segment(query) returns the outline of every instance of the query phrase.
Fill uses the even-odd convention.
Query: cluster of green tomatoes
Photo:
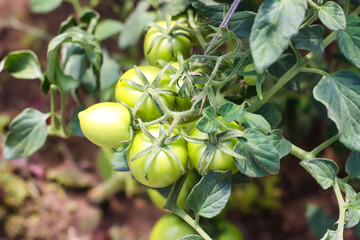
[[[184,82],[181,78],[175,83],[171,84],[172,75],[177,71],[180,65],[177,61],[179,55],[186,59],[190,54],[191,46],[191,34],[181,29],[177,29],[178,24],[174,21],[163,21],[153,25],[148,29],[144,41],[144,53],[147,60],[152,66],[141,66],[130,69],[121,76],[116,86],[115,93],[116,102],[104,102],[96,104],[79,113],[80,126],[86,138],[100,147],[118,149],[125,146],[127,162],[132,175],[140,183],[150,188],[164,188],[172,184],[181,177],[187,168],[193,168],[185,183],[178,199],[178,204],[186,209],[185,199],[191,189],[197,181],[200,174],[205,174],[200,169],[199,162],[211,141],[209,134],[199,131],[195,125],[197,118],[193,119],[185,124],[180,124],[169,133],[163,141],[158,141],[159,136],[163,136],[168,130],[173,119],[165,118],[166,111],[175,112],[189,111],[194,108],[189,95],[179,94],[179,90]],[[233,174],[238,171],[232,156],[221,149],[214,149],[212,159],[205,172],[212,170],[231,170]],[[225,130],[232,129],[242,130],[238,123],[234,122],[228,123],[219,119],[221,123],[215,134],[219,134]],[[150,189],[148,194],[160,208],[165,204],[165,198],[154,195],[159,194],[156,190]],[[222,144],[232,150],[237,142],[237,138],[225,139]],[[256,76],[244,76],[248,85],[256,85]],[[158,221],[167,224],[172,221],[182,221],[166,215],[167,220]],[[188,139],[201,139],[202,142],[185,140],[181,135],[185,131]],[[151,239],[159,239],[155,225]],[[160,68],[159,61],[170,63],[164,68]],[[254,71],[254,66],[249,64],[244,71]],[[183,223],[189,231],[185,231],[183,226],[182,231],[194,233],[192,228]],[[180,128],[185,126],[185,130],[180,133]],[[241,233],[239,237],[230,239],[241,239]],[[153,155],[150,162],[149,155]],[[156,120],[162,117],[162,121]],[[174,235],[168,239],[174,239]],[[233,229],[233,226],[227,227]]]

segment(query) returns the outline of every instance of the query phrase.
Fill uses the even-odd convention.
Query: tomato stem
[[[343,239],[343,234],[346,217],[345,215],[346,211],[346,204],[343,198],[341,191],[337,182],[336,180],[334,184],[333,183],[333,188],[335,192],[336,197],[338,202],[339,208],[339,220],[338,218],[337,224],[338,226],[336,231],[340,231],[341,235],[341,239]]]
[[[313,158],[314,157],[310,154],[311,153],[300,148],[293,144],[292,143],[292,148],[290,152],[293,155],[302,160],[306,160],[305,161]]]
[[[220,29],[224,29],[226,27],[234,13],[237,8],[237,7],[241,1],[242,0],[235,0],[231,5],[225,17],[219,26]],[[214,37],[211,41],[205,52],[206,53],[210,52],[209,51],[217,41],[218,41],[219,37]]]
[[[348,15],[349,11],[350,4],[350,0],[345,0],[344,11],[345,15]]]
[[[66,111],[66,94],[61,90],[60,89],[61,103],[61,114],[60,118],[61,128],[64,134],[64,136],[68,136],[66,125],[65,117]]]
[[[339,139],[339,134],[337,134],[335,135],[323,143],[321,144],[310,152],[310,154],[314,157],[315,157],[323,150]]]
[[[279,90],[289,81],[303,69],[309,62],[319,55],[313,52],[309,52],[304,58],[303,57],[300,63],[296,64],[280,77],[276,83],[271,87],[265,91],[263,95],[263,99],[261,99],[257,96],[256,96],[252,98],[248,101],[250,105],[246,110],[250,112],[253,112],[260,108],[263,105],[268,102],[271,97]],[[326,47],[336,39],[336,31],[334,31],[328,35],[324,40],[324,48]]]
[[[53,84],[51,84],[50,87],[50,103],[51,121],[51,127],[55,129],[58,129],[60,125],[59,121],[56,111],[57,107],[56,102],[56,91],[57,89],[55,85]]]

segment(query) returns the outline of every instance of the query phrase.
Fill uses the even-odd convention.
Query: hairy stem
[[[60,125],[58,120],[56,110],[57,110],[56,103],[56,90],[57,90],[55,85],[53,84],[51,84],[50,87],[50,111],[52,116],[51,119],[51,125],[54,129],[58,129]]]
[[[225,17],[219,26],[219,28],[223,29],[224,28],[226,27],[235,11],[237,7],[241,1],[242,0],[235,0],[232,4],[230,8]],[[219,39],[218,37],[214,37],[211,41],[208,47],[205,52],[206,54],[218,40]]]
[[[344,200],[340,189],[337,182],[335,181],[334,185],[333,183],[333,188],[335,192],[336,197],[338,202],[339,210],[339,218],[337,222],[338,227],[337,228],[337,232],[338,230],[341,234],[341,236],[343,236],[344,227],[345,221],[346,204]],[[343,237],[341,237],[342,240]]]
[[[300,148],[293,144],[292,143],[292,148],[290,152],[293,155],[302,160],[306,160],[305,161],[310,159],[313,158],[310,152],[308,152]]]
[[[315,157],[323,150],[329,146],[333,143],[338,140],[339,136],[339,134],[334,135],[332,138],[331,138],[326,141],[311,151],[310,154],[314,157]]]
[[[247,108],[247,111],[253,112],[260,108],[262,105],[269,101],[270,98],[298,73],[311,61],[319,54],[313,53],[315,52],[310,52],[303,58],[299,64],[296,64],[285,73],[278,79],[277,83],[268,89],[267,89],[263,95],[263,99],[261,99],[257,96],[254,97],[248,101],[250,103],[250,107]],[[324,40],[324,47],[326,47],[336,39],[336,33],[334,30],[332,33],[327,36]]]
[[[65,137],[69,136],[67,131],[65,118],[66,110],[66,94],[62,91],[60,91],[61,99],[61,114],[60,119],[62,131]]]

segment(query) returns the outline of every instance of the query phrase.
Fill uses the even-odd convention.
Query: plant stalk
[[[337,182],[335,181],[334,185],[333,183],[333,188],[335,192],[336,197],[338,202],[339,208],[339,218],[337,222],[338,228],[337,226],[337,231],[340,231],[341,235],[341,239],[343,239],[344,226],[345,222],[346,204],[344,200],[340,189]]]
[[[241,1],[242,0],[235,0],[231,5],[225,17],[219,26],[220,29],[222,29],[226,27],[234,13],[237,8],[237,7]],[[206,53],[211,49],[214,44],[218,41],[219,37],[214,37],[211,41],[205,52]]]
[[[305,161],[313,158],[313,157],[310,152],[308,152],[300,148],[293,144],[292,143],[292,148],[290,152],[293,155],[302,160],[306,160]]]
[[[338,140],[339,136],[339,134],[337,134],[335,135],[317,147],[310,152],[310,154],[314,157],[315,157],[323,150],[329,146],[333,143]]]

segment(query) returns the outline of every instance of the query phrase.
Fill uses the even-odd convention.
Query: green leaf
[[[203,217],[210,218],[214,217],[220,213],[223,210],[227,203],[231,192],[231,171],[230,170],[226,171],[210,171],[206,173],[198,183],[194,186],[188,197],[186,202],[188,207],[193,210],[195,214]]]
[[[73,16],[69,16],[65,21],[61,22],[61,24],[59,28],[59,34],[63,33],[69,29],[78,25],[77,22],[76,18]]]
[[[303,167],[308,171],[324,190],[332,186],[332,184],[335,180],[338,173],[339,173],[339,169],[337,165],[334,161],[328,159],[322,158],[314,158],[316,159],[311,159],[307,161],[301,161],[300,164]]]
[[[95,35],[96,39],[100,40],[98,41],[103,41],[103,40],[108,38],[121,32],[123,28],[123,24],[119,21],[111,19],[106,19],[98,23],[96,28]]]
[[[101,100],[103,101],[107,101],[113,97],[114,93],[114,89],[118,80],[120,77],[120,67],[118,63],[113,59],[111,57],[105,49],[103,51],[103,63],[101,67],[100,78],[100,92]]]
[[[150,7],[149,3],[145,2],[146,1],[142,1],[137,4],[137,5],[135,9],[126,20],[123,27],[123,30],[120,35],[119,40],[119,44],[120,48],[124,49],[130,46],[132,46],[136,44],[141,36],[145,27],[151,22],[155,21],[155,14],[152,12],[147,12]]]
[[[125,151],[123,152],[115,152],[114,157],[113,155],[112,161],[111,163],[114,169],[114,171],[125,172],[130,170],[128,165],[126,156],[126,152]]]
[[[345,168],[346,173],[348,173],[352,178],[356,178],[360,179],[360,153],[355,151],[352,151],[346,161]]]
[[[292,148],[292,144],[282,136],[282,131],[278,129],[276,129],[270,132],[272,133],[267,137],[271,140],[270,141],[277,150],[279,153],[279,157],[281,158],[289,154]]]
[[[19,51],[14,51],[7,55],[0,63],[0,72],[4,70],[8,71],[13,77],[21,79],[42,79],[43,77],[39,61],[36,55],[33,51],[27,50],[21,50]]]
[[[253,177],[262,177],[271,174],[278,174],[280,167],[280,162],[279,153],[270,141],[268,137],[262,133],[254,129],[249,128],[244,131],[246,135],[246,139],[242,138],[239,138],[238,142],[234,148],[234,151],[239,154],[245,158],[245,160],[234,158],[235,163],[240,172],[248,176]]]
[[[305,214],[308,222],[308,224],[314,236],[318,239],[322,237],[327,231],[327,229],[335,229],[335,219],[330,215],[323,209],[314,204],[308,203],[306,206],[306,210]]]
[[[233,32],[237,36],[240,38],[248,38],[250,35],[252,25],[253,25],[256,14],[252,12],[244,11],[239,12],[235,12],[231,18],[228,24],[229,30]],[[194,8],[201,14],[207,18],[211,20],[212,25],[219,27],[219,26],[223,20],[224,15],[224,6],[218,5],[207,5],[198,0],[192,0],[191,2]],[[225,11],[228,11],[228,7],[226,6]]]
[[[65,89],[71,90],[74,85],[67,86],[69,82],[73,82],[70,84],[75,84],[74,81],[70,81],[70,77],[77,81],[83,81],[83,77],[89,73],[89,69],[94,74],[95,78],[99,78],[100,73],[100,69],[102,62],[102,52],[100,48],[99,44],[96,40],[93,35],[81,29],[76,27],[72,27],[65,32],[57,36],[51,40],[48,46],[47,71],[47,76],[50,83],[60,84],[59,86]],[[81,79],[76,79],[63,73],[63,70],[59,71],[59,67],[58,50],[65,43],[62,53],[63,62],[66,63],[70,59],[73,54],[82,54],[86,56],[91,65],[91,69],[87,68],[84,74],[83,69],[73,72],[77,77],[81,75]],[[63,77],[65,75],[64,79],[66,79],[68,83],[62,84],[59,79],[56,79],[56,77]],[[74,58],[75,62],[83,61],[83,58]]]
[[[175,1],[166,1],[162,4],[161,9],[163,15],[177,16],[178,15],[181,13],[182,13],[188,8],[190,4],[189,0],[179,0]]]
[[[348,148],[356,151],[360,151],[360,121],[359,123],[360,115],[360,76],[353,72],[347,70],[343,70],[331,75],[324,76],[313,90],[313,94],[316,100],[324,104],[327,109],[329,118],[334,121],[339,131],[340,136],[339,140]]]
[[[335,31],[340,30],[344,30],[346,27],[346,20],[345,15],[340,5],[332,1],[328,1],[322,6],[321,7],[318,13],[319,17],[319,18],[324,25],[331,30]]]
[[[62,1],[63,0],[31,0],[30,5],[31,11],[35,13],[48,13],[52,11],[61,5]]]
[[[323,35],[324,31],[322,26],[320,25],[313,25],[300,29],[299,32],[292,38],[295,48],[311,51],[318,53],[323,53],[324,49],[323,39]]]
[[[62,65],[63,70],[65,75],[70,76],[74,79],[77,80],[81,79],[84,75],[88,68],[90,67],[91,63],[88,58],[85,52],[82,48],[75,44],[71,43],[64,43],[62,46],[62,58],[64,59]]]
[[[257,130],[265,134],[267,134],[272,131],[271,130],[270,124],[266,121],[264,117],[258,114],[248,112],[244,111],[241,116],[237,119],[237,122],[246,128],[252,128]]]
[[[4,150],[4,157],[8,159],[12,159],[29,156],[41,148],[44,144],[46,140],[48,133],[47,129],[46,120],[49,116],[49,114],[45,114],[35,109],[27,108],[16,117],[12,122],[10,126],[10,131],[6,139]]]
[[[256,114],[258,114],[264,117],[266,121],[270,124],[270,126],[272,129],[278,127],[282,120],[282,116],[281,114],[273,104],[269,103],[265,103],[261,108],[254,112]]]
[[[76,107],[73,112],[71,120],[69,124],[73,134],[77,136],[85,137],[81,129],[78,116],[78,113],[86,109],[85,107]]]
[[[226,102],[226,103],[222,105],[219,109],[219,112],[220,114],[226,122],[231,122],[239,118],[243,112],[244,108],[246,104],[237,105],[231,102]]]
[[[356,210],[360,210],[360,193],[357,193],[355,197],[354,197],[349,205],[347,205],[347,208]]]
[[[220,124],[219,120],[214,116],[216,116],[216,112],[214,108],[215,107],[210,106],[205,109],[204,109],[202,118],[196,123],[196,127],[202,132],[207,133],[215,133],[218,128]]]
[[[278,60],[281,54],[288,46],[293,35],[297,34],[300,26],[304,18],[307,5],[305,0],[265,0],[259,8],[259,11],[255,18],[254,25],[252,26],[250,38],[250,46],[256,69],[258,73],[261,73],[273,63]]]
[[[94,30],[98,23],[100,17],[99,13],[98,13],[92,9],[87,7],[86,7],[84,8],[83,8],[81,13],[80,20],[81,22],[86,24],[87,25],[87,29],[89,33],[94,33]]]
[[[343,240],[343,236],[341,231],[337,230],[338,231],[332,230],[328,230],[321,240]]]
[[[346,28],[344,31],[340,31],[337,33],[338,43],[341,53],[353,64],[358,68],[360,69],[360,18],[354,14],[351,14],[347,16],[347,19]]]
[[[178,240],[203,240],[203,238],[201,236],[197,235],[187,235],[187,236],[177,239]]]
[[[57,66],[55,70],[55,84],[61,88],[64,93],[68,93],[72,90],[76,89],[78,87],[79,83],[79,82],[72,77],[64,74],[62,69],[58,66]]]

